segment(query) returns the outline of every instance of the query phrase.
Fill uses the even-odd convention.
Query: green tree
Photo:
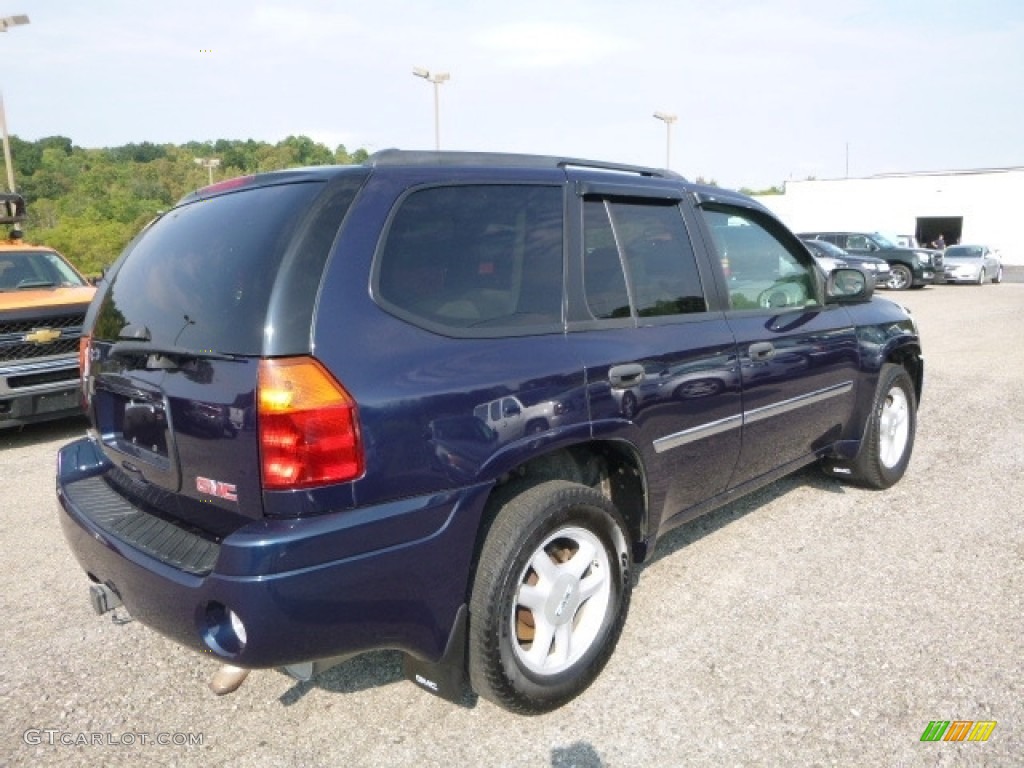
[[[215,179],[306,165],[361,163],[368,155],[363,148],[349,154],[343,145],[333,150],[305,136],[290,136],[274,145],[262,141],[221,139],[180,145],[143,142],[102,149],[85,149],[75,146],[69,137],[53,136],[29,142],[12,135],[11,145],[17,190],[26,198],[28,217],[25,227],[27,239],[55,247],[86,273],[95,274],[111,264],[134,235],[160,211],[170,208],[185,194],[208,184],[208,171],[195,163],[198,158],[219,158],[220,165],[215,172]]]

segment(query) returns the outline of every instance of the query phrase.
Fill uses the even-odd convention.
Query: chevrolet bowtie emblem
[[[25,335],[23,340],[30,343],[45,344],[52,342],[61,337],[61,330],[57,329],[42,328],[40,329],[35,329],[31,332]]]

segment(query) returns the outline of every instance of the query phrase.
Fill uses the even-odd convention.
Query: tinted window
[[[670,202],[662,203],[586,200],[584,206],[584,280],[588,306],[593,316],[598,319],[629,316],[629,294],[638,317],[674,315],[706,311],[707,307],[689,237],[677,206]]]
[[[867,251],[872,249],[872,245],[868,239],[868,238],[862,235],[851,234],[847,236],[846,247],[849,250]]]
[[[468,185],[417,190],[402,201],[390,225],[378,260],[377,295],[384,307],[413,322],[445,332],[469,333],[491,329],[510,329],[525,332],[560,329],[562,321],[562,188],[522,185]]]
[[[758,221],[745,211],[706,208],[701,210],[709,227],[728,283],[730,306],[735,309],[803,307],[817,304],[813,269],[793,253]]]
[[[325,190],[322,181],[255,188],[198,201],[174,209],[152,225],[137,242],[114,277],[97,319],[96,336],[114,340],[125,325],[148,328],[153,343],[237,354],[262,354],[271,298],[283,260],[289,262],[289,271],[304,272],[294,280],[309,280],[299,312],[309,312],[331,240],[310,232],[309,221],[316,218],[315,198]],[[319,242],[316,255],[301,244],[310,237]],[[342,211],[333,210],[335,232]],[[304,328],[308,345],[309,313]]]

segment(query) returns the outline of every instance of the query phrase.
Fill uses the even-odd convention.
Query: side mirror
[[[873,295],[874,280],[859,269],[846,267],[842,267],[833,270],[829,273],[826,284],[826,303],[835,304],[860,302],[868,299]]]

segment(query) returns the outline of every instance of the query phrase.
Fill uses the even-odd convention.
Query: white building
[[[876,231],[891,235],[913,235],[924,246],[942,233],[947,246],[958,242],[984,244],[1000,251],[1005,264],[1024,264],[1024,216],[1018,208],[1024,201],[1024,167],[956,171],[886,174],[864,178],[794,181],[785,182],[785,194],[757,196],[759,201],[778,215],[794,232],[835,230],[842,231]]]

